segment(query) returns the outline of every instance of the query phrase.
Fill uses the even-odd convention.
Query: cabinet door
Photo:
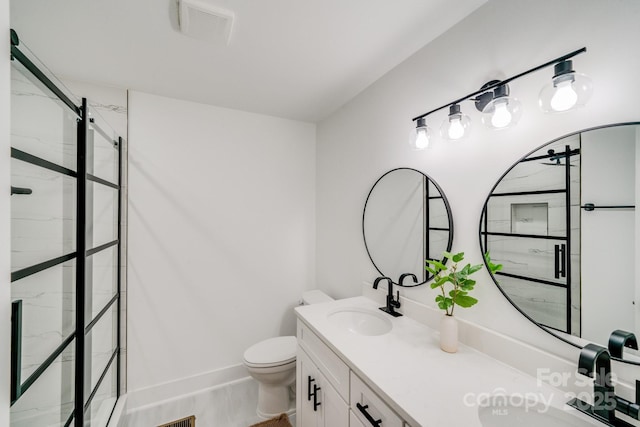
[[[319,376],[319,372],[304,351],[298,348],[296,363],[296,427],[319,427],[319,418],[318,413],[319,407],[314,408],[313,399],[314,385]]]
[[[305,352],[299,349],[297,356],[297,389],[296,393],[297,405],[297,427],[347,427],[349,423],[349,407]]]
[[[321,375],[319,378],[321,386],[320,395],[319,397],[321,405],[320,418],[319,426],[324,427],[345,427],[349,426],[349,408],[346,402],[342,399],[340,395],[325,377]]]
[[[349,427],[366,427],[350,409],[349,414]]]

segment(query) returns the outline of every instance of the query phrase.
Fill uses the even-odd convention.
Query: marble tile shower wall
[[[12,185],[33,189],[32,195],[12,195],[12,272],[75,251],[76,182],[73,178],[12,159]],[[22,382],[32,373],[75,328],[75,259],[24,278],[12,284],[12,300],[22,299],[23,305]],[[76,171],[76,116],[52,96],[18,64],[13,64],[11,77],[12,103],[11,143],[13,147]],[[72,410],[74,357],[72,344],[11,408],[11,426],[57,425],[66,419]],[[89,248],[115,240],[117,233],[117,191],[89,184],[93,201],[89,209],[93,218]],[[92,281],[92,303],[87,315],[95,316],[112,297],[116,280],[115,268],[117,251],[113,248],[98,253],[90,258]],[[91,384],[95,385],[115,346],[116,311],[104,315],[92,332]],[[109,145],[98,142],[95,146],[93,175],[117,183],[117,158]],[[105,117],[104,105],[108,105],[108,121],[126,132],[126,91],[119,91],[120,105],[91,103],[95,112]],[[111,398],[115,380],[115,369],[104,381],[92,404],[94,417],[102,413],[98,408],[102,402]]]
[[[487,207],[489,219],[488,230],[494,232],[562,236],[566,234],[565,193],[552,194],[493,197]],[[505,236],[489,236],[488,241],[492,259],[504,265],[504,270],[521,276],[553,280],[554,245],[562,242],[555,240],[520,238]],[[499,276],[500,284],[518,305],[538,321],[561,330],[566,329],[566,298],[565,289],[507,277]],[[494,191],[498,193],[562,189],[565,184],[565,167],[553,165],[549,159],[519,163],[500,183]],[[571,285],[572,299],[572,330],[579,333],[580,307],[580,223],[580,156],[571,156],[571,163],[571,248],[570,260],[573,276]],[[561,153],[565,146],[579,147],[579,137],[570,137],[542,149],[537,155],[545,154],[549,148]]]
[[[75,251],[75,179],[12,159],[12,185],[32,189],[32,195],[14,195],[11,202],[12,220],[11,230],[12,272],[29,266]],[[12,284],[12,300],[22,299],[23,305],[22,381],[26,379],[74,329],[74,304],[75,261],[74,260],[30,276]],[[31,80],[28,73],[14,66],[11,77],[11,143],[13,147],[74,170],[76,166],[75,157],[76,124],[74,115]],[[73,355],[68,351],[61,355],[43,375],[11,408],[12,426],[47,425],[66,417],[70,412],[73,399]]]

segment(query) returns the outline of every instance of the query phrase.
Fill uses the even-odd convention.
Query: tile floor
[[[123,426],[140,427],[153,427],[192,415],[196,415],[196,427],[247,427],[260,421],[256,414],[258,391],[258,383],[253,379],[249,377],[225,385],[182,396],[132,411],[125,416]],[[291,423],[295,426],[295,416],[290,416]]]

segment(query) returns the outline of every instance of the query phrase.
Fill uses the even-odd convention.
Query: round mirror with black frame
[[[441,259],[443,251],[451,251],[453,236],[453,219],[448,201],[440,187],[428,176],[417,170],[409,168],[397,168],[387,172],[376,181],[368,194],[363,211],[363,234],[366,250],[373,264],[379,273],[392,279],[394,283],[403,286],[416,286],[426,283],[431,277],[425,269],[425,259]]]
[[[491,277],[508,300],[528,319],[565,342],[581,348],[588,341],[607,346],[614,331],[619,330],[634,334],[640,331],[640,308],[636,301],[640,296],[640,283],[636,277],[636,229],[640,224],[635,208],[640,179],[635,176],[640,162],[640,121],[592,128],[556,139],[529,153],[506,171],[494,186],[484,205],[479,229],[481,250],[490,253],[492,261],[503,265],[503,269]],[[631,363],[640,364],[640,353],[635,349],[620,349],[611,356]],[[634,339],[625,342],[631,346]]]

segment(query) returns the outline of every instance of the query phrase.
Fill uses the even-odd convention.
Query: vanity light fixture
[[[542,110],[546,112],[561,112],[570,110],[585,105],[590,98],[593,91],[593,87],[591,79],[583,74],[577,73],[572,69],[572,60],[565,60],[554,65],[554,75],[552,81],[541,90],[539,97],[539,105]]]
[[[586,47],[582,48],[503,80],[493,80],[485,84],[479,90],[434,109],[412,119],[417,124],[411,138],[411,145],[416,149],[426,148],[429,142],[430,133],[426,121],[426,117],[438,111],[448,107],[449,114],[440,127],[440,135],[447,140],[457,140],[463,138],[468,132],[471,122],[468,116],[462,114],[460,104],[464,101],[474,101],[477,109],[482,112],[482,122],[491,129],[507,129],[516,124],[522,115],[522,105],[518,100],[510,95],[509,83],[521,77],[550,66],[554,65],[554,76],[551,82],[542,89],[539,98],[539,105],[544,112],[554,112],[567,111],[586,104],[592,94],[593,88],[592,82],[586,75],[577,73],[573,69],[573,65],[570,59],[586,51]]]
[[[412,132],[410,140],[410,144],[414,150],[423,150],[428,148],[431,136],[430,130],[427,126],[424,118],[419,118],[416,122],[416,129]]]
[[[462,114],[459,103],[450,106],[448,117],[443,122],[440,128],[440,135],[446,139],[451,140],[458,140],[463,138],[466,134],[471,122],[467,115]]]

